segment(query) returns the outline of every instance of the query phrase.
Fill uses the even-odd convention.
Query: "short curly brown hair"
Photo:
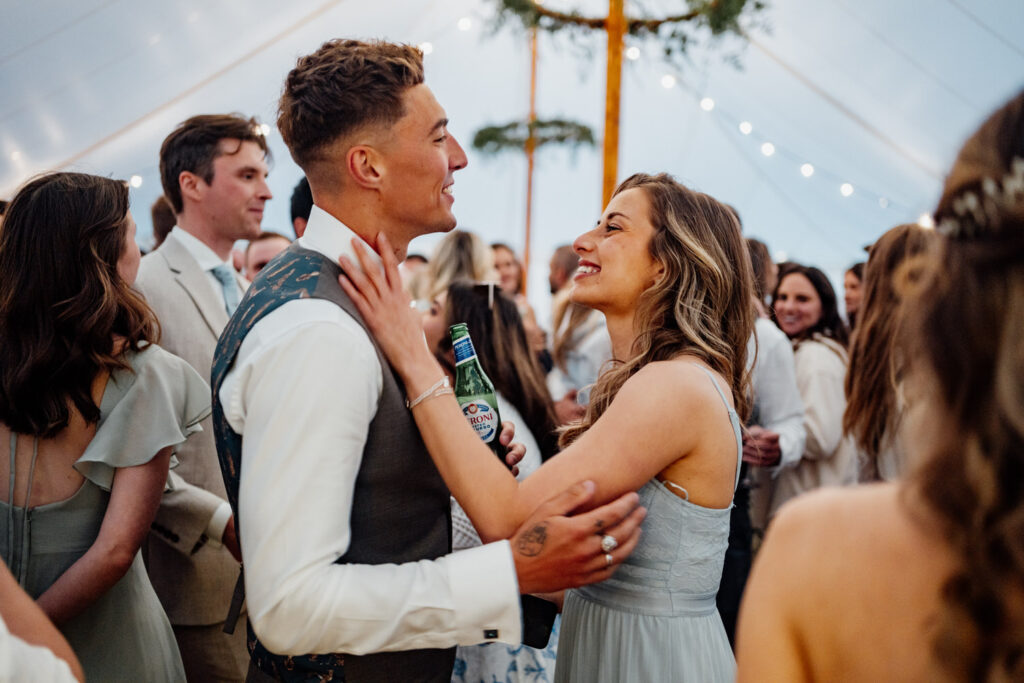
[[[279,105],[278,128],[296,163],[309,174],[309,167],[324,159],[325,148],[345,136],[368,125],[391,126],[406,113],[401,97],[407,89],[424,82],[422,52],[413,46],[377,41],[366,42],[344,39],[325,42],[316,52],[301,58],[286,79]]]

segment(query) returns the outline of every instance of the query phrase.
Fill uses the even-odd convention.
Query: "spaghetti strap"
[[[38,455],[38,436],[33,438],[33,450],[31,459],[24,503],[21,507],[24,511],[21,522],[21,558],[28,558],[30,549],[29,516],[30,501],[34,476],[34,471]],[[8,539],[7,546],[8,550],[13,556],[15,539],[14,522],[14,492],[16,480],[16,458],[17,434],[12,431],[10,441],[10,472],[7,507],[8,511]],[[24,587],[28,562],[22,559],[17,570],[16,578],[20,586]],[[9,565],[11,558],[4,558]]]
[[[730,405],[724,393],[714,377],[714,376],[710,370],[702,366],[700,366],[707,376],[716,390],[726,407],[730,412],[734,412],[734,410]]]
[[[10,461],[9,476],[9,480],[8,501],[9,505],[13,505],[14,490],[15,484],[15,469],[16,453],[17,437],[16,433],[12,431],[10,435],[10,448],[9,457]]]
[[[8,535],[7,544],[8,553],[13,554],[13,548],[15,539],[14,528],[14,492],[16,476],[15,469],[17,436],[13,429],[10,436],[10,451],[9,484],[7,502],[8,517],[7,522]],[[6,564],[10,565],[12,557],[3,558]]]
[[[39,440],[38,436],[33,436],[33,448],[25,497],[24,507],[27,511],[30,506],[30,501],[33,483],[34,483],[34,470],[36,465],[38,454],[38,448]]]
[[[742,433],[737,414],[735,410],[729,403],[724,393],[710,370],[702,366],[699,366],[706,374],[728,410],[729,417],[737,440],[737,461],[734,488],[738,487],[742,462]]]

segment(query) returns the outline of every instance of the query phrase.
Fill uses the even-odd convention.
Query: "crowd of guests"
[[[300,59],[286,81],[277,127],[305,176],[291,195],[292,237],[262,229],[270,151],[256,121],[239,115],[196,115],[170,131],[159,152],[164,195],[151,206],[155,249],[141,258],[125,182],[58,171],[29,180],[4,209],[0,231],[0,441],[10,446],[0,468],[0,680],[187,681],[428,680],[432,681],[1021,680],[1024,676],[1024,374],[1019,341],[1024,325],[1024,92],[993,114],[967,142],[946,180],[933,229],[903,224],[884,233],[844,275],[844,307],[827,275],[811,264],[774,263],[764,242],[744,236],[736,210],[665,175],[635,174],[619,185],[595,227],[554,251],[549,264],[551,320],[539,320],[526,295],[526,272],[513,247],[453,227],[451,178],[467,161],[423,79],[421,54],[410,46],[337,40]],[[478,359],[495,386],[506,457],[498,460],[469,426],[451,391],[459,362],[448,329],[468,322]],[[414,236],[446,232],[430,256],[406,253]]]

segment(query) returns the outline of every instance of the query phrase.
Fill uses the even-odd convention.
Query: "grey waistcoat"
[[[374,344],[383,372],[383,387],[376,414],[371,423],[356,481],[350,523],[352,543],[337,563],[378,564],[434,559],[451,551],[450,495],[427,452],[410,411],[405,406],[405,390],[374,340]],[[234,432],[227,423],[218,396],[224,379],[233,364],[245,335],[261,318],[290,300],[313,297],[334,302],[366,329],[365,323],[338,283],[339,267],[321,254],[293,245],[264,268],[248,291],[220,338],[215,355],[212,376],[214,409],[213,417],[218,453],[237,527],[246,521],[238,518],[238,475],[240,471],[242,436]],[[284,681],[320,680],[328,672],[338,681],[449,681],[455,649],[407,651],[356,656],[341,653],[284,657],[268,652],[249,628],[250,651],[257,666],[266,673]],[[345,419],[345,415],[332,415],[332,405],[318,406],[324,420]],[[303,467],[302,452],[292,454],[294,467]],[[336,523],[325,518],[323,525]],[[335,388],[339,393],[347,390],[340,386]]]

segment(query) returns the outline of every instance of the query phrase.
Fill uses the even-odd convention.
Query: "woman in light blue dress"
[[[128,210],[128,187],[122,182],[83,174],[55,173],[31,180],[12,201],[0,232],[0,483],[0,555],[22,587],[64,634],[82,664],[87,681],[141,681],[175,683],[185,679],[172,629],[147,576],[139,549],[149,530],[167,480],[175,446],[182,443],[209,411],[210,389],[188,364],[152,343],[158,335],[157,321],[143,299],[130,288],[140,263],[134,222]]]
[[[620,544],[603,520],[596,519],[593,539],[584,543],[594,554],[593,571],[578,583],[593,584],[566,594],[555,680],[592,683],[596,681],[730,682],[735,674],[734,660],[715,604],[729,528],[729,514],[741,457],[740,421],[749,411],[746,346],[754,325],[752,273],[737,221],[730,209],[708,196],[689,190],[666,175],[634,175],[619,186],[596,227],[574,241],[580,260],[571,300],[604,313],[615,359],[593,387],[585,417],[562,434],[562,452],[519,483],[478,440],[451,396],[439,391],[416,405],[413,414],[439,471],[485,541],[510,537],[541,503],[578,481],[591,480],[596,488],[590,506],[601,505],[629,491],[639,491],[639,502],[648,509],[641,536]],[[384,238],[378,244],[384,271],[357,248],[360,267],[343,258],[343,283],[412,396],[419,396],[443,374],[424,342],[415,313],[410,311],[392,251]],[[534,548],[516,547],[512,552],[527,554]],[[545,542],[542,528],[535,541]]]

